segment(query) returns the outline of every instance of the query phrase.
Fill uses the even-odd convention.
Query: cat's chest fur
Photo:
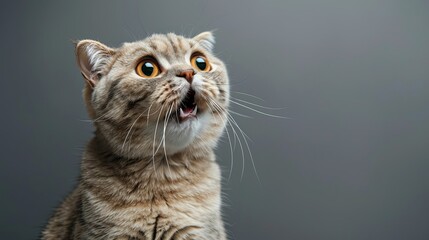
[[[179,159],[169,159],[170,164],[155,164],[150,161],[132,161],[125,163],[120,163],[121,159],[117,159],[113,156],[105,156],[97,151],[91,150],[92,145],[86,153],[82,165],[82,211],[82,218],[88,228],[97,229],[96,225],[100,226],[102,237],[116,239],[125,236],[144,239],[169,239],[176,235],[214,236],[206,239],[219,239],[218,232],[212,227],[221,224],[215,222],[219,219],[220,205],[220,174],[218,165],[211,160],[212,156],[206,154],[199,157],[182,155],[174,157]]]

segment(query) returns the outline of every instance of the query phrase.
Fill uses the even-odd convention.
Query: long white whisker
[[[231,138],[227,127],[228,124],[227,123],[223,117],[222,115],[221,118],[225,126],[226,133],[229,141],[230,150],[231,160],[230,169],[228,177],[228,181],[230,181],[232,175],[234,162],[234,156],[232,144]],[[210,104],[208,105],[211,110],[212,112],[213,110],[210,105],[212,104]],[[206,98],[206,101],[209,102],[211,101],[207,101],[207,99]],[[234,137],[235,139],[235,136]]]
[[[151,107],[152,107],[154,103],[153,103],[149,106],[148,110],[147,119],[147,126],[149,124],[149,120]]]
[[[265,100],[261,98],[254,95],[242,92],[236,91],[234,91],[232,92],[240,94],[255,98],[256,99],[263,101],[265,101]]]
[[[147,114],[148,112],[147,116],[149,117],[150,111],[150,109],[154,103],[152,103],[147,110]],[[131,145],[132,145],[131,141],[128,141],[129,143],[128,151],[132,150],[131,149]],[[130,140],[131,138],[132,140],[133,134],[134,136],[135,129],[131,132]],[[148,120],[149,120],[148,118],[146,124],[148,124]],[[155,112],[157,112],[156,110]]]
[[[163,105],[162,105],[158,116],[155,128],[153,142],[153,153],[152,160],[154,169],[155,171],[155,157],[156,151],[155,153],[156,140],[157,130],[159,122],[163,107],[165,106]],[[156,175],[156,170],[155,173]]]
[[[252,154],[246,138],[249,138],[250,141],[251,140],[250,137],[248,137],[240,127],[233,117],[227,112],[226,111],[229,122],[232,123],[231,126],[233,129],[233,124],[237,127],[241,134],[242,134],[244,142],[248,151],[252,164],[254,171],[259,183],[260,183],[260,180],[258,172],[257,172],[253,157],[253,154]],[[216,101],[212,100],[213,104],[218,105],[216,106],[220,107]],[[243,169],[241,178],[243,177],[244,171]],[[239,138],[239,143],[241,143],[241,141]],[[243,164],[244,166],[244,163]]]
[[[229,111],[229,112],[237,115],[242,117],[249,118],[253,118],[250,116],[246,115],[230,110]]]
[[[282,110],[285,108],[278,108],[268,107],[260,105],[244,100],[230,96],[232,98],[243,103],[246,103],[253,106],[258,107],[265,109],[272,110]]]
[[[252,142],[254,141],[243,131],[242,130],[239,126],[235,119],[229,114],[228,115],[228,116],[232,122],[233,122],[243,135],[243,137],[244,137],[251,141]]]
[[[150,114],[150,111],[153,105],[154,105],[154,101],[153,103],[151,103],[147,109],[147,116],[146,117],[148,118]]]
[[[289,118],[281,116],[269,114],[255,109],[240,103],[232,100],[230,99],[231,102],[238,105],[248,109],[255,112],[259,113],[266,116],[277,118],[287,119]]]
[[[229,115],[232,121],[236,126],[239,130],[243,137],[243,139],[248,150],[252,165],[259,183],[261,183],[260,180],[259,175],[256,168],[253,157],[253,153],[252,155],[248,142],[246,138],[248,138],[251,142],[252,140],[239,126],[237,122],[233,119],[231,115]]]
[[[245,167],[245,156],[243,146],[240,138],[235,130],[234,126],[231,122],[228,116],[230,114],[225,110],[227,109],[222,108],[216,101],[209,96],[208,95],[206,96],[210,99],[210,103],[214,105],[213,106],[221,112],[225,112],[227,114],[226,119],[226,120],[229,124],[230,125],[234,135],[234,142],[236,138],[237,139],[240,147],[242,158],[242,164],[243,162],[242,168],[240,180],[242,180],[244,175]]]
[[[142,112],[136,119],[132,124],[128,132],[127,133],[127,134],[122,145],[121,151],[123,152],[125,144],[130,133],[132,129],[136,123],[143,114],[145,112]]]
[[[164,122],[163,135],[163,143],[164,153],[167,165],[170,175],[171,177],[172,175],[172,174],[168,160],[166,149],[166,140],[165,135],[166,129],[168,122],[169,119],[172,111],[173,105],[171,105],[168,113],[166,117]]]
[[[239,144],[242,156],[243,163],[242,168],[240,179],[241,182],[242,180],[244,175],[245,167],[245,158],[243,146],[239,137],[234,128],[233,124],[230,124],[230,125],[233,130],[234,134],[235,134]],[[228,122],[230,122],[229,120],[228,118]]]

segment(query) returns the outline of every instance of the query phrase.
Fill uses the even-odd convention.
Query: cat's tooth
[[[195,106],[194,109],[191,114],[194,115],[196,115],[197,111],[197,106]]]
[[[186,116],[182,108],[180,106],[180,111],[179,109],[180,113],[180,117],[182,118],[186,117]]]

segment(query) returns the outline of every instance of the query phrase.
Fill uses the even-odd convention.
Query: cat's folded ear
[[[202,47],[211,52],[213,50],[215,42],[215,39],[213,33],[209,31],[205,31],[207,32],[203,32],[194,37],[193,36],[193,40],[197,41]]]
[[[91,87],[93,87],[97,84],[101,77],[104,72],[106,66],[111,58],[114,54],[115,50],[97,41],[91,40],[81,40],[76,43],[76,54],[77,62],[83,76]]]

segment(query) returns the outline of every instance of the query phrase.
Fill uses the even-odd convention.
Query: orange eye
[[[159,68],[157,63],[156,60],[152,59],[144,59],[137,65],[136,69],[136,73],[140,76],[144,78],[153,78],[159,75]]]
[[[206,72],[212,69],[208,61],[204,56],[200,55],[196,55],[191,58],[191,63],[193,67],[201,71]]]

